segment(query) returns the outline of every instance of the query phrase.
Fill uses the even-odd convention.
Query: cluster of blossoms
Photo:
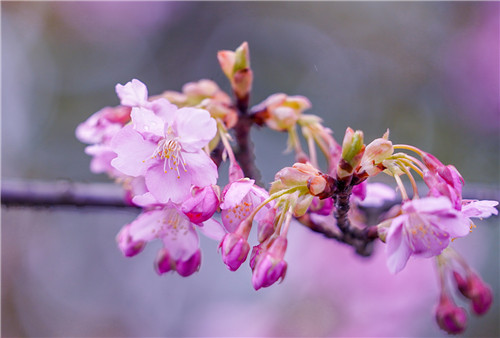
[[[442,293],[436,312],[436,319],[441,328],[451,333],[461,332],[465,327],[466,313],[451,300],[448,278],[453,278],[458,291],[471,301],[473,313],[484,314],[492,302],[491,290],[450,246],[452,240],[467,235],[475,225],[470,218],[485,218],[498,213],[495,201],[466,200],[462,198],[463,179],[455,167],[443,164],[432,155],[410,145],[391,144],[389,132],[365,146],[362,132],[347,128],[342,144],[336,142],[330,129],[323,126],[321,117],[303,113],[312,107],[307,98],[280,93],[272,95],[254,107],[249,108],[249,99],[253,80],[248,45],[244,43],[235,51],[221,51],[218,55],[219,62],[232,87],[234,100],[209,79],[186,84],[181,92],[166,91],[156,96],[149,96],[146,86],[137,79],[115,87],[121,105],[102,109],[78,126],[76,134],[81,141],[89,144],[84,151],[92,157],[91,170],[96,173],[106,173],[125,188],[128,203],[142,208],[142,213],[132,222],[124,226],[117,236],[118,246],[126,257],[140,253],[149,241],[160,239],[163,243],[155,262],[156,271],[160,274],[175,270],[180,276],[188,276],[200,269],[201,259],[198,231],[218,242],[222,260],[234,272],[248,259],[252,272],[252,284],[257,291],[285,278],[287,263],[284,259],[287,246],[287,232],[293,221],[333,239],[351,246],[361,255],[371,255],[375,240],[386,242],[387,268],[394,273],[401,271],[412,256],[437,258]],[[251,125],[266,126],[274,130],[288,133],[288,150],[295,153],[296,163],[277,172],[274,181],[267,190],[257,184],[258,173],[255,169],[249,133]],[[369,226],[363,210],[367,207],[380,207],[385,203],[395,204],[379,224]],[[366,182],[381,172],[393,177],[401,194],[402,203],[395,203],[395,190],[383,184]],[[218,186],[219,166],[224,161],[229,162],[228,183],[225,187]],[[428,187],[426,196],[420,196],[413,172],[420,176]],[[326,158],[327,168],[321,172],[318,163],[317,147]],[[403,175],[409,179],[413,191],[410,197],[402,180]],[[251,249],[250,231],[256,226],[257,242]],[[300,134],[304,139],[308,149],[302,149]]]

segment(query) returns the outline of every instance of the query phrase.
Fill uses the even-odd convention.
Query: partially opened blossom
[[[444,165],[434,156],[428,153],[424,153],[422,158],[428,170],[424,171],[424,180],[429,188],[429,194],[434,197],[445,196],[451,200],[455,209],[460,210],[462,202],[462,188],[464,184],[464,180],[456,168],[451,165]]]
[[[76,137],[82,142],[90,144],[95,144],[104,142],[111,139],[124,125],[130,121],[131,107],[118,106],[116,107],[106,107],[91,115],[87,120],[80,124],[78,126],[76,130]]]
[[[165,206],[145,211],[140,215],[131,223],[124,226],[117,236],[117,240],[120,250],[127,256],[133,256],[139,253],[145,246],[148,242],[158,239],[162,241],[164,248],[161,252],[162,259],[157,259],[157,270],[161,273],[166,272],[166,266],[174,266],[179,262],[187,262],[199,249],[199,238],[194,226],[184,214],[173,204],[170,204]],[[166,260],[170,262],[167,265]]]
[[[162,274],[171,270],[176,270],[180,275],[185,276],[191,275],[199,268],[201,261],[201,253],[199,249],[199,238],[196,229],[200,230],[211,237],[220,238],[220,236],[216,233],[221,231],[221,226],[209,221],[205,224],[194,224],[189,219],[180,209],[180,207],[172,203],[149,208],[144,211],[132,222],[124,226],[117,236],[118,246],[125,256],[131,257],[141,252],[148,242],[158,239],[163,242],[163,247],[158,253],[155,263],[155,267],[158,273]]]
[[[178,108],[164,100],[158,100],[155,111],[142,107],[134,107],[131,114],[132,123],[126,126],[115,135],[111,142],[112,149],[117,153],[117,157],[112,161],[112,165],[123,173],[132,177],[144,176],[147,188],[159,202],[164,203],[171,201],[178,204],[189,197],[192,185],[203,187],[215,184],[218,176],[216,165],[202,149],[216,134],[216,123],[207,111],[193,108]]]
[[[425,198],[407,201],[402,204],[402,214],[393,219],[387,233],[386,243],[387,242],[386,251],[388,258],[387,264],[389,269],[392,273],[396,273],[402,270],[405,266],[410,256],[414,255],[424,257],[429,257],[438,255],[448,246],[452,238],[461,237],[466,236],[470,231],[470,223],[468,219],[454,209],[449,199],[445,197],[429,197]]]
[[[222,193],[222,203],[220,204],[222,221],[228,232],[234,232],[240,223],[250,215],[253,210],[269,196],[268,192],[264,189],[256,185],[255,186],[255,181],[247,178],[243,178],[228,184],[224,189]],[[264,217],[267,209],[271,208],[272,204],[268,204],[256,213],[255,218],[257,221]]]
[[[286,131],[294,127],[301,115],[304,111],[311,108],[311,103],[305,96],[289,96],[283,93],[278,93],[272,95],[256,106],[252,108],[252,112],[257,120],[257,123],[265,123],[270,128],[279,131]]]
[[[211,218],[216,211],[219,205],[219,196],[220,190],[218,186],[207,186],[203,188],[196,187],[192,187],[191,192],[191,197],[186,200],[182,203],[181,209],[189,218],[192,222],[196,223],[200,223],[205,221]]]

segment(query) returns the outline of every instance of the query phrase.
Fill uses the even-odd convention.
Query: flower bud
[[[457,334],[462,332],[466,329],[467,317],[465,310],[463,308],[459,307],[446,295],[442,295],[439,303],[436,309],[435,313],[435,317],[438,324],[440,328],[451,334]]]
[[[270,208],[264,215],[262,219],[258,220],[258,241],[261,243],[268,239],[274,232],[275,231],[274,226],[274,222],[276,215],[276,209],[274,208]]]
[[[337,176],[342,179],[353,174],[354,170],[357,168],[360,163],[364,153],[365,147],[363,143],[363,132],[358,130],[354,132],[351,128],[347,128],[343,142],[342,149],[342,157],[338,165]]]
[[[237,233],[229,233],[224,236],[222,241],[219,246],[219,249],[222,249],[222,257],[223,261],[228,267],[232,271],[236,271],[246,259],[249,253],[250,247],[247,240]]]
[[[283,93],[277,93],[270,96],[259,104],[252,108],[252,113],[255,121],[260,125],[264,123],[273,130],[282,131],[290,130],[298,121],[304,111],[311,108],[311,103],[305,96],[289,96]]]
[[[230,80],[233,90],[238,98],[243,98],[247,96],[251,89],[253,80],[253,73],[250,67],[250,59],[248,43],[244,42],[234,51],[219,51],[217,56],[220,65],[224,73],[228,78]]]
[[[369,176],[373,176],[382,171],[384,167],[380,168],[379,166],[382,162],[392,155],[394,150],[391,142],[385,136],[389,134],[385,133],[384,137],[376,139],[366,146],[361,162],[359,172],[367,172]]]
[[[272,243],[268,250],[255,250],[255,255],[253,251],[253,266],[252,283],[256,291],[261,288],[270,286],[279,280],[281,280],[286,276],[287,264],[283,259],[287,245],[287,240],[284,236],[279,236]]]
[[[157,256],[155,260],[154,265],[156,272],[160,275],[170,271],[175,270],[175,261],[171,259],[171,257],[167,249],[163,248],[161,248],[158,252]]]
[[[469,273],[465,279],[457,272],[453,270],[453,275],[457,285],[458,290],[467,298],[471,300],[472,311],[478,315],[482,315],[486,313],[491,306],[493,300],[493,296],[491,288],[475,273]]]
[[[182,277],[187,277],[191,275],[195,272],[199,270],[201,263],[201,251],[198,249],[188,260],[184,261],[178,260],[176,263],[176,269],[179,275],[184,276]]]
[[[211,218],[217,209],[219,205],[219,198],[215,186],[207,186],[203,188],[195,187],[192,188],[192,197],[183,202],[181,209],[184,214],[189,218],[191,222],[198,224],[203,222]]]

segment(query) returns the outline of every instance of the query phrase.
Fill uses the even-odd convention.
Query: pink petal
[[[141,134],[148,133],[161,137],[164,137],[165,121],[160,117],[154,114],[152,110],[140,107],[132,108],[131,117],[133,125],[135,130]]]
[[[428,197],[417,199],[412,200],[403,204],[403,211],[406,212],[431,213],[437,212],[450,211],[453,209],[451,202],[447,197]]]
[[[462,214],[467,217],[472,218],[470,217],[479,218],[486,218],[492,215],[497,215],[499,211],[495,207],[499,204],[498,201],[488,200],[482,200],[480,201],[472,201],[469,203],[462,206]]]
[[[224,236],[227,233],[219,222],[213,219],[209,219],[201,224],[198,228],[204,235],[208,237],[217,241],[221,241]]]
[[[187,173],[190,177],[190,184],[200,187],[204,187],[210,185],[215,185],[217,181],[218,175],[217,167],[210,157],[203,151],[199,150],[201,151],[189,153],[187,152],[182,152],[182,156],[186,164]],[[181,172],[184,169],[179,168]]]
[[[126,85],[117,84],[115,88],[116,92],[120,99],[122,105],[134,107],[135,106],[140,106],[147,102],[148,94],[146,85],[137,79],[133,79],[133,80],[125,84]]]
[[[249,193],[253,186],[255,181],[247,178],[245,178],[234,182],[229,185],[227,189],[223,195],[223,202],[219,205],[223,209],[227,209],[232,208],[241,202],[244,197]]]
[[[154,143],[144,140],[142,136],[133,129],[132,125],[127,125],[114,136],[111,141],[111,149],[117,153],[117,157],[111,161],[111,165],[123,173],[127,175],[136,177],[145,173],[149,165],[151,156],[156,147]]]
[[[163,161],[148,169],[146,173],[145,172],[146,185],[148,189],[157,200],[162,203],[166,203],[170,200],[175,203],[181,203],[185,200],[190,197],[190,187],[191,189],[190,175],[180,168],[179,174],[174,170],[167,168],[167,172],[165,174],[163,167]]]
[[[130,224],[129,233],[133,240],[134,241],[145,241],[147,242],[159,237],[158,236],[159,232],[162,225],[162,221],[164,217],[164,212],[160,208],[155,210],[147,211],[142,213]]]
[[[386,243],[387,265],[390,272],[394,274],[402,270],[405,266],[411,254],[411,250],[407,243],[403,229],[403,223],[408,218],[405,216],[397,216],[393,221],[387,235]]]
[[[192,224],[185,215],[175,208],[165,210],[164,215],[162,222],[164,229],[162,240],[166,249],[167,249],[174,260],[188,260],[199,248],[199,240],[198,235]]]
[[[211,117],[209,112],[205,110],[192,108],[181,108],[176,113],[175,128],[183,149],[189,152],[194,152],[198,151],[206,145],[215,135],[217,131],[216,121]]]
[[[372,207],[379,207],[383,205],[386,201],[390,201],[395,199],[396,195],[394,188],[391,187],[385,184],[379,183],[372,183],[366,185],[366,197],[362,202],[358,203],[363,206]]]
[[[136,205],[138,206],[145,207],[159,204],[158,200],[157,200],[149,191],[145,193],[140,195],[137,195],[132,198],[132,202]]]
[[[165,98],[161,98],[150,102],[149,108],[167,124],[172,124],[176,115],[176,111],[179,110],[177,106],[171,103]]]

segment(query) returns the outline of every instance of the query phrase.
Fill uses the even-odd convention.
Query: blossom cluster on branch
[[[244,43],[234,51],[220,51],[217,56],[222,70],[230,81],[233,99],[209,79],[186,84],[181,92],[167,91],[155,96],[149,95],[146,85],[136,79],[115,88],[121,105],[101,109],[77,127],[76,136],[88,145],[84,151],[92,157],[90,169],[95,173],[106,173],[126,189],[128,202],[142,208],[142,213],[132,222],[124,226],[117,236],[118,246],[126,257],[140,253],[148,242],[159,238],[163,243],[154,265],[159,275],[172,271],[187,277],[201,268],[199,232],[219,242],[222,261],[234,272],[248,259],[252,272],[252,284],[256,290],[270,286],[285,278],[288,265],[285,259],[288,229],[293,223],[300,224],[327,237],[352,246],[359,255],[370,256],[375,240],[384,241],[389,271],[396,273],[404,269],[410,257],[435,257],[442,290],[435,314],[438,325],[447,332],[458,333],[465,329],[467,313],[453,302],[449,280],[453,281],[456,291],[471,301],[472,311],[477,314],[485,314],[492,302],[492,291],[449,244],[455,239],[466,236],[475,226],[471,218],[485,218],[498,213],[495,202],[462,199],[463,178],[454,166],[442,164],[436,157],[411,145],[393,144],[387,133],[365,145],[362,131],[347,128],[342,144],[338,144],[319,116],[303,113],[312,107],[307,97],[276,93],[253,107],[249,106],[253,78],[248,45]],[[288,134],[287,150],[295,152],[296,163],[278,171],[268,190],[256,184],[259,174],[254,161],[253,146],[249,134],[252,126],[263,126]],[[362,208],[368,206],[380,206],[387,200],[395,200],[395,189],[379,183],[368,183],[368,179],[382,173],[393,177],[403,201],[387,212],[377,225],[368,225]],[[222,162],[229,162],[228,185],[218,186],[219,167]],[[418,191],[415,176],[420,176],[429,189],[424,195]],[[327,168],[320,170],[317,149],[326,158]],[[257,235],[256,244],[251,246],[250,232],[255,226]],[[406,177],[413,190],[408,192],[402,180]]]

